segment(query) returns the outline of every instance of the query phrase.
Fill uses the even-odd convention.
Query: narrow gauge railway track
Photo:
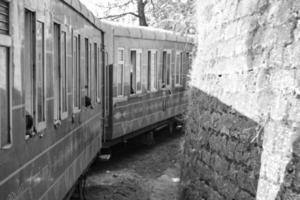
[[[184,136],[181,130],[175,130],[172,135],[168,134],[168,130],[162,129],[154,135],[155,140],[155,144],[148,146],[141,143],[139,138],[137,138],[130,140],[126,143],[116,145],[112,147],[112,158],[108,161],[104,161],[100,159],[95,160],[86,174],[84,185],[81,184],[81,192],[77,189],[73,194],[71,200],[102,200],[106,199],[113,200],[145,200],[174,199],[178,196],[179,168],[179,164],[181,147],[181,143]]]

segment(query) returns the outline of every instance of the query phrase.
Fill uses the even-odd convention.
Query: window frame
[[[61,112],[60,108],[61,102],[61,97],[58,95],[60,95],[61,91],[60,84],[60,79],[59,75],[60,75],[61,66],[59,66],[59,70],[58,68],[56,72],[55,59],[55,46],[56,48],[55,41],[55,24],[59,25],[59,29],[58,40],[59,46],[58,44],[59,52],[56,54],[59,56],[59,60],[57,63],[60,65],[61,65],[61,39],[62,25],[61,21],[55,18],[54,18],[52,22],[52,27],[53,33],[52,31],[53,45],[53,59],[52,57],[53,63],[53,79],[54,83],[53,87],[54,91],[54,104],[53,108],[54,116],[54,126],[56,126],[60,124],[61,118]],[[58,89],[57,94],[56,94],[56,89]],[[58,85],[58,86],[56,85],[57,83]],[[56,95],[57,95],[59,96],[57,97]],[[58,76],[57,78],[55,77]]]
[[[92,49],[93,40],[89,38],[89,61],[88,65],[89,63],[88,70],[88,95],[86,96],[90,97],[92,103],[93,101],[93,87],[92,82],[93,84],[92,77],[92,71],[93,71],[92,69],[94,65],[93,64],[93,47]]]
[[[80,77],[81,71],[81,66],[80,49],[81,51],[80,44],[81,37],[80,35],[77,31],[73,30],[72,41],[72,102],[73,114],[79,113],[81,110],[81,75]],[[78,102],[78,106],[75,106],[75,100],[76,98]],[[75,90],[78,89],[77,94],[77,96],[75,96]],[[76,80],[78,83],[78,88],[76,88],[76,83],[75,85]],[[74,42],[74,41],[76,37],[76,46]],[[76,51],[76,58],[74,57],[75,55],[74,54]],[[76,74],[78,76],[75,78]],[[75,66],[75,61],[76,63],[76,65]],[[76,50],[74,49],[75,47],[76,49]],[[75,73],[78,72],[78,74]],[[76,59],[76,61],[75,60],[73,59]]]
[[[163,55],[165,51],[166,53],[166,64],[165,68],[164,77],[161,78],[164,78],[165,80],[161,82],[165,84],[165,88],[171,88],[172,84],[172,63],[171,65],[172,57],[172,50],[170,49],[163,49],[162,54],[162,67],[164,64],[163,59]],[[169,73],[169,84],[167,84],[168,76],[167,78],[168,72],[167,74],[168,62],[168,55],[170,56],[169,69],[170,70]],[[163,85],[161,83],[161,89]],[[162,69],[160,70],[163,70],[163,66]]]
[[[43,54],[44,58],[43,60],[44,74],[43,72],[44,78],[44,121],[39,122],[38,119],[37,115],[38,109],[38,97],[37,92],[38,88],[37,87],[37,83],[35,83],[35,91],[36,89],[35,96],[35,111],[36,113],[34,117],[36,119],[34,119],[36,124],[35,128],[38,133],[46,129],[47,115],[47,107],[46,102],[47,104],[46,97],[46,86],[47,82],[46,75],[46,39],[45,35],[46,33],[45,28],[46,28],[44,16],[40,15],[41,14],[36,13],[35,24],[35,49],[37,49],[37,23],[39,22],[43,24]],[[38,60],[37,51],[35,53],[35,66],[37,67]],[[36,77],[37,75],[37,70],[36,71]]]
[[[99,45],[97,41],[95,39],[92,44],[94,58],[93,56],[94,63],[93,61],[93,69],[95,74],[94,77],[95,79],[93,81],[94,88],[92,89],[94,89],[93,93],[94,95],[94,99],[95,103],[98,103],[98,89],[99,85],[98,87],[99,77],[100,77],[99,74],[99,67],[98,69],[99,63],[99,55],[98,51],[99,49]]]
[[[65,65],[65,90],[66,106],[66,110],[64,113],[63,106],[63,84],[63,80],[64,79],[60,78],[61,83],[60,84],[60,93],[61,91],[60,98],[60,106],[61,108],[60,113],[61,111],[60,116],[61,120],[65,120],[68,116],[68,75],[68,58],[67,45],[68,33],[66,25],[62,24],[60,24],[60,64],[60,74],[62,77],[62,70],[64,70],[63,63],[62,64],[63,60],[62,58],[63,56],[62,35],[64,32],[65,34],[65,49],[64,47],[65,55],[65,59],[64,57]]]
[[[182,76],[183,60],[183,52],[181,51],[176,51],[175,64],[175,87],[182,87]],[[179,71],[177,72],[177,65],[179,61],[179,69],[178,69]],[[178,83],[177,81],[177,77],[176,79],[177,74],[178,72]],[[180,60],[177,60],[177,57],[178,55]]]
[[[30,138],[30,134],[34,136],[34,130],[36,126],[36,121],[35,112],[36,108],[35,103],[36,100],[35,95],[35,90],[36,90],[34,77],[35,77],[34,71],[34,67],[32,67],[36,65],[36,24],[37,14],[35,10],[25,7],[24,8],[24,38],[25,42],[24,44],[24,48],[29,48],[29,50],[25,53],[30,52],[30,55],[25,55],[25,57],[29,56],[29,60],[25,59],[24,62],[24,67],[25,95],[25,118],[27,114],[31,117],[32,117],[32,123],[33,123],[31,128],[29,134],[27,134],[27,128],[25,129],[26,133],[25,136],[25,140],[31,139]],[[27,12],[30,16],[30,22],[28,21],[27,20]],[[27,110],[27,104],[31,107]],[[30,39],[26,38],[26,36],[30,36]],[[29,31],[29,34],[27,34],[27,31]],[[30,29],[27,30],[28,26]],[[29,24],[26,23],[29,22]],[[29,46],[26,45],[28,44]]]
[[[117,64],[116,73],[117,71],[116,76],[116,82],[117,88],[116,86],[117,92],[116,98],[120,98],[124,97],[125,93],[124,94],[125,86],[124,88],[125,83],[124,76],[125,78],[124,74],[125,70],[125,48],[121,47],[118,47],[117,50]],[[121,82],[122,85],[121,90],[122,91],[120,96],[119,94],[119,90],[118,83],[119,78],[122,78],[119,80],[123,80]],[[123,60],[120,60],[119,53],[120,50],[123,51]],[[120,77],[118,71],[119,73],[119,66],[122,65],[122,77]]]
[[[6,87],[7,89],[7,103],[8,105],[6,109],[7,109],[7,125],[6,123],[7,128],[7,132],[5,133],[8,137],[10,141],[9,143],[2,145],[2,132],[0,132],[0,149],[2,150],[6,150],[12,148],[14,140],[12,132],[12,109],[13,111],[12,104],[12,83],[13,79],[11,71],[12,67],[12,49],[11,51],[12,46],[11,25],[10,20],[12,16],[11,7],[11,0],[4,0],[9,3],[8,4],[9,13],[8,34],[0,34],[0,46],[6,48],[7,50],[7,60],[8,58],[7,65],[6,75],[7,79],[6,81],[7,85]],[[25,12],[25,7],[24,10]]]
[[[100,43],[95,42],[97,43],[97,73],[96,90],[96,102],[100,104],[101,102],[102,86],[102,66],[103,60],[102,56],[101,45],[102,45],[100,41]]]
[[[152,73],[150,74],[150,90],[147,91],[151,92],[155,92],[158,91],[158,74],[159,76],[158,69],[158,63],[159,65],[158,60],[159,60],[158,57],[159,52],[158,49],[148,49],[147,54],[148,57],[148,52],[150,51],[151,58],[149,59],[151,59],[151,63],[150,63],[151,65],[150,72],[152,72],[152,66],[154,68],[153,70],[154,74],[152,78],[152,75],[151,77]],[[155,54],[156,56],[156,63],[155,60]],[[152,60],[152,56],[153,58],[153,63]],[[152,79],[153,77],[153,81]],[[147,64],[148,66],[148,63]],[[148,77],[148,74],[147,75]]]
[[[91,74],[92,62],[91,64],[92,58],[92,40],[87,36],[85,36],[84,39],[84,88],[85,96],[91,98],[92,101],[92,87],[91,82],[92,84],[91,78]]]
[[[143,53],[142,49],[136,48],[131,48],[130,51],[130,55],[129,55],[131,58],[131,53],[132,51],[136,51],[136,64],[135,68],[136,66],[135,73],[135,93],[129,95],[133,96],[139,94],[143,93],[142,92],[142,58],[143,54],[141,53]],[[137,77],[136,79],[137,69],[136,71],[138,64],[137,64],[138,59],[138,55],[140,55],[140,82],[141,86],[140,90],[138,90],[137,85]],[[130,57],[130,61],[131,63],[131,59]]]

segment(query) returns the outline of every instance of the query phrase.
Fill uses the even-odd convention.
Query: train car
[[[111,145],[126,137],[131,137],[169,122],[173,118],[182,113],[187,102],[184,94],[186,82],[186,73],[192,44],[190,39],[168,32],[146,28],[124,27],[99,21],[77,0],[0,0],[0,113],[0,200],[42,200],[63,199],[74,184],[96,156],[104,145]]]
[[[0,128],[0,200],[36,200],[41,199],[45,200],[62,199],[99,151],[102,143],[103,117],[102,72],[104,61],[103,41],[104,33],[100,28],[99,21],[77,0],[0,0],[0,86],[1,90],[0,99],[1,108]]]
[[[116,143],[142,133],[152,131],[167,124],[172,129],[174,118],[184,113],[187,103],[187,97],[185,93],[186,87],[187,74],[190,64],[193,41],[192,37],[184,37],[173,32],[145,27],[130,26],[109,22],[103,22],[103,28],[106,33],[105,45],[109,53],[107,59],[110,64],[106,70],[106,96],[107,102],[105,110],[106,124],[105,122],[104,146],[109,147]]]

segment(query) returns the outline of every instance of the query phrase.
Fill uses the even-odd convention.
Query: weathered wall
[[[300,1],[290,0],[212,0],[210,1],[199,1],[197,18],[199,23],[198,51],[191,74],[190,108],[187,118],[187,131],[182,172],[183,195],[185,199],[233,199],[237,200],[252,199],[262,200],[285,199],[300,199],[300,96],[300,30],[299,19]]]

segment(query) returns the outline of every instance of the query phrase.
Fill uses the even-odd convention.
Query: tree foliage
[[[183,33],[191,34],[195,33],[194,9],[194,4],[196,0],[112,0],[106,5],[101,4],[101,0],[97,6],[104,10],[103,15],[100,19],[109,19],[115,21],[119,21],[125,18],[132,23],[138,20],[139,25],[144,26],[151,26],[168,30],[171,30]]]

